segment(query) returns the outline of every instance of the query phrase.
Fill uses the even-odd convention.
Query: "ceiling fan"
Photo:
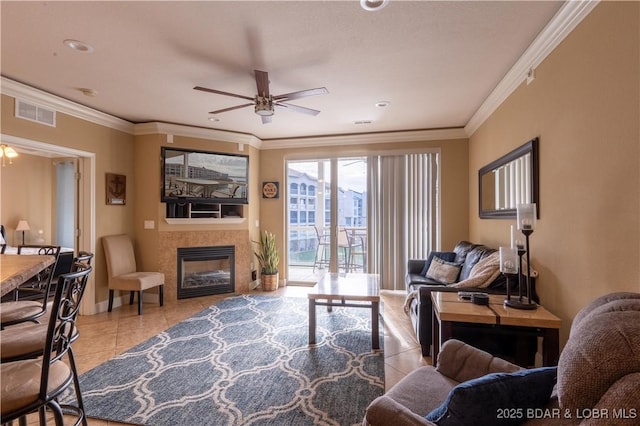
[[[222,91],[198,86],[194,87],[195,90],[235,97],[252,101],[253,102],[209,112],[212,114],[216,114],[246,107],[254,105],[256,114],[260,115],[263,124],[270,123],[276,107],[286,108],[296,112],[314,116],[320,113],[320,111],[287,103],[282,101],[286,101],[311,96],[330,93],[325,87],[310,89],[274,96],[269,94],[269,81],[267,72],[254,69],[257,89],[257,93],[255,97],[251,97]]]

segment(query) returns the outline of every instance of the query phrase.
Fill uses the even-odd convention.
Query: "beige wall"
[[[561,342],[566,340],[571,320],[579,309],[598,296],[613,291],[640,291],[640,147],[639,28],[640,3],[614,3],[601,3],[548,57],[535,71],[535,79],[530,85],[522,84],[470,138],[469,161],[470,208],[469,212],[470,238],[492,246],[509,245],[509,227],[515,221],[478,219],[477,210],[477,171],[484,165],[536,136],[540,137],[540,220],[531,240],[532,263],[540,274],[537,287],[542,303],[563,320]]]
[[[441,198],[442,231],[441,244],[443,248],[452,248],[458,240],[467,239],[469,202],[468,191],[468,139],[447,140],[401,143],[389,143],[350,145],[330,145],[325,147],[278,149],[265,149],[261,151],[260,164],[260,181],[280,181],[281,194],[279,199],[270,199],[262,200],[260,210],[260,229],[275,232],[281,256],[281,271],[286,271],[285,224],[286,216],[285,203],[287,199],[285,172],[287,159],[314,159],[341,156],[357,156],[378,154],[386,152],[397,153],[405,151],[417,152],[421,150],[440,148],[441,156]],[[331,138],[327,138],[327,142],[331,144]]]

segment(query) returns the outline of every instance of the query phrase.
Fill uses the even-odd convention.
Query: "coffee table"
[[[372,329],[372,349],[379,349],[379,327],[378,323],[380,298],[379,291],[379,277],[375,274],[360,274],[350,273],[346,274],[328,273],[318,282],[308,294],[309,304],[309,344],[316,344],[316,306],[327,306],[328,312],[334,307],[343,307],[366,308],[371,309]]]
[[[487,324],[506,331],[511,331],[517,336],[518,332],[523,328],[542,337],[542,362],[544,366],[550,366],[557,365],[559,354],[559,329],[561,325],[560,319],[541,306],[534,310],[522,310],[503,306],[505,295],[489,295],[489,305],[477,305],[460,298],[456,292],[439,292],[433,291],[431,295],[433,308],[433,343],[432,364],[436,366],[440,345],[452,337],[453,325],[457,323]]]

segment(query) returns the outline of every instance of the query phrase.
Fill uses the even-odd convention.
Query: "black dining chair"
[[[15,290],[14,297],[14,301],[0,303],[0,328],[25,322],[37,322],[39,318],[45,314],[49,300],[54,273],[60,253],[60,246],[32,245],[22,245],[18,247],[18,254],[23,255],[26,251],[32,254],[45,255],[51,255],[55,257],[54,262],[32,279],[22,284]],[[32,297],[19,300],[28,294]]]
[[[19,327],[8,327],[0,332],[0,363],[4,363],[18,361],[40,357],[42,356],[48,328],[48,323],[33,323],[23,325]],[[68,352],[69,364],[73,374],[74,385],[78,406],[84,411],[73,347],[71,346]],[[72,272],[79,272],[90,268],[94,254],[87,252],[80,252],[78,256],[74,258],[72,266]],[[79,336],[79,332],[76,327],[71,335],[71,342],[74,342]],[[86,420],[81,423],[86,426]],[[75,302],[80,303],[81,299]]]
[[[0,364],[0,380],[2,384],[0,398],[0,415],[4,424],[20,418],[20,424],[26,424],[26,415],[38,411],[40,418],[40,424],[46,424],[46,407],[52,411],[56,426],[64,425],[63,412],[73,414],[77,419],[74,425],[86,424],[86,420],[79,387],[76,387],[76,398],[78,405],[61,405],[57,398],[73,383],[76,376],[74,361],[72,368],[62,359],[68,354],[72,360],[71,345],[77,333],[76,321],[89,275],[93,269],[89,266],[78,264],[76,271],[59,276],[46,328],[41,357],[24,359]],[[33,327],[41,326],[36,323]]]

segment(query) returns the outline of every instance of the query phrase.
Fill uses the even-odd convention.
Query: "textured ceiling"
[[[247,133],[265,140],[293,137],[463,127],[556,12],[563,2],[528,1],[391,1],[387,7],[374,13],[363,10],[357,1],[317,1],[107,2],[1,2],[1,72],[3,76],[135,123],[158,121]],[[208,121],[210,111],[246,103],[243,99],[194,91],[193,86],[203,86],[253,97],[256,91],[253,69],[269,71],[272,95],[325,86],[330,94],[294,100],[289,103],[322,111],[315,117],[277,108],[271,124],[263,124],[251,106],[217,115],[219,122]],[[62,44],[65,39],[78,39],[94,47],[93,53],[79,53]],[[93,97],[82,94],[81,87],[97,91]],[[374,106],[378,101],[391,102],[385,109]],[[353,124],[368,120],[371,124]]]

